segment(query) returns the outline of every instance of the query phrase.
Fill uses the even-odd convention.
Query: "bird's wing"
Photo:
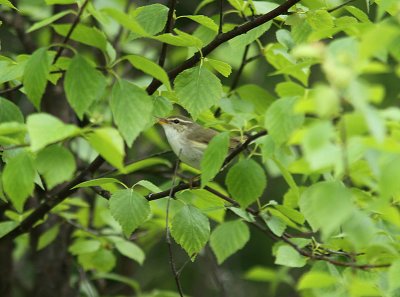
[[[218,132],[212,129],[207,129],[200,126],[198,127],[194,127],[193,131],[186,137],[192,142],[193,146],[194,145],[200,149],[204,150],[211,139],[218,134]]]

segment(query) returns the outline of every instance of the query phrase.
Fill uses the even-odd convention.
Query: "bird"
[[[201,169],[200,165],[204,152],[212,138],[219,134],[219,132],[213,129],[203,127],[189,118],[179,115],[163,118],[158,118],[158,122],[163,127],[168,141],[173,151],[181,161],[197,169]],[[229,148],[232,150],[242,143],[239,138],[235,137],[230,138]]]

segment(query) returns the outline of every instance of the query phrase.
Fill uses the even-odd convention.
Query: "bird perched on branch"
[[[173,116],[166,118],[159,118],[158,121],[162,126],[164,130],[169,143],[173,151],[179,158],[183,162],[195,168],[200,169],[200,163],[203,156],[204,152],[212,138],[216,136],[219,132],[210,128],[206,128],[183,116]],[[234,137],[230,139],[229,149],[235,149],[241,142],[239,138]]]

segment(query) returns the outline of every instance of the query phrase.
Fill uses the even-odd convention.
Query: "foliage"
[[[400,110],[396,100],[400,99],[400,6],[396,0],[348,1],[340,0],[224,1],[147,1],[59,0],[0,0],[0,36],[2,43],[0,63],[0,288],[2,296],[184,296],[229,296],[264,296],[266,286],[271,296],[398,296],[400,291],[400,207]],[[157,118],[176,114],[190,115],[196,122],[221,132],[206,147],[199,171],[183,163],[175,169],[176,157],[170,153]],[[241,140],[242,144],[232,149],[229,137]]]

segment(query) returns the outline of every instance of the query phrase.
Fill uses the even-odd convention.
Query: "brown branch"
[[[64,45],[68,43],[73,32],[79,23],[80,21],[81,16],[84,10],[88,4],[90,0],[85,0],[80,9],[79,10],[78,14],[76,15],[75,19],[65,37],[63,41],[62,42]],[[61,56],[64,50],[64,47],[62,46],[61,45],[57,51],[52,63],[54,65],[58,60]]]
[[[223,27],[223,0],[220,0],[219,3],[219,21],[218,34],[220,34],[224,31],[222,29]]]
[[[13,87],[3,90],[0,90],[0,95],[15,91],[21,89],[23,86],[23,84],[18,84],[20,85],[17,85]]]
[[[174,13],[177,1],[178,0],[170,0],[169,3],[169,8],[167,20],[164,31],[164,33],[169,33],[171,32],[174,25]],[[165,63],[168,45],[167,43],[163,43],[158,63],[159,66],[163,67]]]
[[[175,281],[180,297],[184,297],[182,286],[180,282],[179,273],[178,273],[174,259],[172,245],[170,230],[169,225],[170,203],[171,200],[173,196],[172,191],[173,193],[173,187],[174,187],[179,167],[179,156],[178,156],[175,167],[174,172],[172,179],[172,186],[169,193],[167,202],[166,211],[166,217],[165,221],[166,225],[166,242],[168,246],[169,260],[170,265]]]
[[[290,240],[289,236],[285,234],[278,236],[271,232],[271,230],[267,229],[258,222],[247,222],[260,230],[274,240],[281,240],[291,246],[300,254],[312,260],[325,261],[333,264],[338,266],[349,267],[363,270],[377,268],[382,268],[389,267],[391,264],[359,264],[352,262],[345,262],[336,260],[324,255],[317,255],[300,247]],[[231,198],[223,194],[216,190],[206,186],[205,189],[210,192],[226,201],[227,201],[236,206],[239,206],[238,202]],[[245,210],[257,217],[259,217],[259,213],[251,208],[249,207]],[[347,256],[348,256],[348,253],[342,253]]]
[[[301,0],[288,0],[282,4],[269,12],[250,21],[236,27],[228,32],[217,35],[214,40],[197,52],[190,58],[185,61],[179,66],[175,68],[168,72],[170,80],[173,80],[178,74],[187,69],[193,67],[196,63],[200,61],[202,57],[205,57],[217,48],[217,47],[235,37],[245,33],[265,23],[286,12],[293,6]],[[163,84],[159,81],[154,79],[151,83],[146,89],[149,94],[152,94]]]
[[[4,242],[8,240],[13,239],[18,236],[29,231],[32,227],[56,206],[77,190],[78,189],[70,189],[84,180],[86,175],[94,173],[99,167],[103,164],[104,160],[102,157],[98,156],[91,164],[76,177],[55,194],[50,195],[50,198],[44,202],[27,217],[14,229],[7,233],[4,237],[0,238],[0,243]]]

